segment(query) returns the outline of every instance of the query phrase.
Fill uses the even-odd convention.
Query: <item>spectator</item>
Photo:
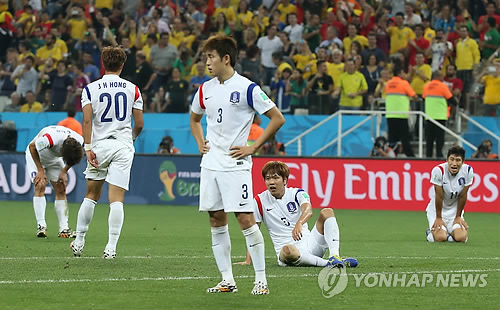
[[[363,95],[368,91],[368,86],[364,76],[360,72],[356,71],[355,66],[355,62],[352,58],[345,61],[345,72],[340,76],[340,80],[335,90],[334,97],[340,96],[339,108],[342,110],[360,110],[363,102]]]
[[[459,30],[460,38],[456,46],[456,57],[455,62],[457,69],[457,77],[463,81],[464,85],[462,100],[466,107],[470,107],[468,103],[469,99],[467,95],[469,91],[470,86],[473,82],[472,71],[479,65],[480,59],[480,54],[478,46],[475,40],[468,37],[468,32],[466,26],[462,26]]]
[[[126,54],[127,58],[124,65],[121,73],[121,77],[125,79],[130,81],[133,80],[134,76],[136,73],[136,57],[137,49],[134,44],[131,44],[129,37],[122,37],[121,41],[121,45]]]
[[[71,108],[69,108],[67,112],[67,118],[64,119],[59,122],[58,123],[59,126],[63,126],[72,130],[76,132],[81,135],[82,135],[82,127],[81,123],[74,118],[76,114],[75,110]]]
[[[404,13],[397,13],[395,19],[396,23],[395,26],[389,27],[388,32],[390,36],[390,54],[391,56],[397,53],[401,53],[405,54],[408,46],[408,41],[414,39],[415,35],[413,31],[409,28],[404,25]]]
[[[197,75],[191,78],[190,83],[190,88],[192,95],[194,95],[200,86],[205,82],[211,79],[211,77],[205,73],[205,69],[206,65],[204,62],[199,61],[196,65],[197,73]]]
[[[220,11],[217,15],[212,27],[211,32],[214,33],[225,35],[230,35],[231,33],[231,29],[227,20],[227,18],[225,14],[221,12]]]
[[[500,33],[498,32],[495,18],[491,17],[488,17],[487,22],[488,26],[487,31],[484,36],[484,40],[480,41],[479,45],[482,51],[482,55],[483,59],[488,59],[497,49],[500,45]]]
[[[288,68],[290,71],[290,75],[293,69],[292,65],[283,59],[283,53],[281,52],[276,52],[272,54],[272,57],[273,63],[277,68],[275,72],[278,71],[281,73],[282,73],[284,69]]]
[[[372,157],[378,157],[395,158],[396,154],[393,149],[389,146],[389,144],[387,140],[384,136],[380,136],[375,139],[374,145],[371,150],[369,156]]]
[[[255,115],[251,126],[247,144],[251,145],[261,136],[264,131],[264,129],[260,126],[262,122],[262,121],[260,117],[257,113]]]
[[[166,94],[164,86],[160,86],[158,90],[155,93],[151,100],[151,104],[150,108],[148,112],[157,113],[164,113],[167,111],[167,107],[168,103]]]
[[[45,45],[38,49],[36,53],[36,65],[41,66],[49,57],[54,59],[54,60],[58,61],[63,59],[63,55],[61,52],[60,48],[55,45],[55,38],[52,34],[48,34],[45,39]]]
[[[350,53],[351,49],[351,44],[356,41],[357,42],[361,45],[361,49],[362,49],[369,46],[369,44],[368,40],[365,36],[359,35],[358,35],[356,26],[352,24],[351,23],[348,27],[348,36],[347,36],[343,39],[344,53]],[[361,54],[361,50],[359,50],[357,54]]]
[[[310,77],[306,87],[309,92],[309,114],[332,114],[332,108],[330,98],[334,88],[333,79],[326,73],[327,67],[325,61],[321,60],[317,62],[317,72],[314,76]]]
[[[84,35],[87,30],[89,21],[85,17],[82,8],[76,6],[67,9],[71,12],[71,16],[69,13],[66,21],[71,37],[76,40],[80,40],[83,39]]]
[[[486,67],[486,72],[479,76],[479,81],[485,85],[483,101],[482,110],[482,114],[485,116],[492,116],[496,114],[497,117],[500,116],[500,65],[495,65]]]
[[[78,52],[81,58],[85,57],[85,53],[89,53],[91,62],[95,64],[100,64],[100,52],[102,45],[98,39],[97,40],[96,32],[95,28],[89,27],[85,33],[83,39],[78,41],[75,45],[75,48]]]
[[[307,44],[303,39],[298,45],[295,45],[296,48],[291,52],[291,57],[294,62],[296,68],[302,70],[304,79],[308,79],[313,73],[313,66],[316,55],[312,53]]]
[[[441,29],[446,33],[450,33],[454,28],[455,19],[450,13],[450,6],[446,4],[441,7],[441,10],[438,16],[439,16],[434,23],[434,27],[432,27],[436,30]]]
[[[376,87],[375,92],[375,98],[379,98],[383,99],[378,103],[383,102],[384,104],[384,108],[385,106],[385,101],[386,95],[385,86],[387,82],[391,79],[390,71],[386,69],[382,69],[380,73],[380,78]]]
[[[260,152],[261,155],[277,155],[282,156],[286,155],[285,148],[284,144],[276,140],[276,136],[272,135],[266,143],[261,147]]]
[[[414,4],[406,1],[405,6],[405,13],[404,24],[410,26],[421,24],[422,20],[420,16],[420,15],[414,13],[415,9]]]
[[[498,155],[492,152],[491,153],[493,144],[491,140],[489,139],[484,139],[480,145],[477,148],[476,152],[473,153],[472,158],[483,159],[498,159]]]
[[[369,58],[372,54],[373,55],[375,56],[377,60],[377,64],[381,65],[379,66],[384,66],[385,62],[385,54],[383,50],[377,47],[377,38],[376,34],[372,32],[368,36],[368,47],[360,52],[363,59],[363,64],[367,66]]]
[[[171,70],[174,62],[177,57],[177,48],[169,43],[169,34],[165,32],[160,34],[160,39],[157,45],[153,46],[150,51],[151,63],[155,71],[156,77],[154,82],[152,86],[154,91],[160,86],[166,84]]]
[[[432,81],[425,86],[423,92],[423,97],[425,100],[425,112],[428,117],[436,121],[445,127],[448,117],[448,105],[447,101],[451,99],[453,96],[447,85],[443,83],[443,75],[441,71],[434,71],[432,74]],[[445,133],[444,130],[440,128],[429,120],[426,120],[426,127],[425,131],[426,137],[426,155],[428,158],[432,157],[434,141],[436,142],[436,158],[443,158],[442,147],[443,149]]]
[[[289,39],[289,38],[288,34],[284,32],[280,32],[279,35],[281,41],[283,45],[283,51],[282,51],[284,56],[289,59],[289,57],[294,47],[294,45]]]
[[[184,113],[188,112],[189,108],[187,101],[187,97],[189,89],[189,83],[181,78],[180,72],[178,68],[173,68],[172,71],[171,78],[168,82],[166,88],[167,104],[166,113]]]
[[[258,56],[259,50],[255,45],[251,45],[246,52],[246,57],[240,59],[242,70],[242,74],[246,77],[254,81],[259,84],[260,79],[259,68]]]
[[[37,101],[36,100],[35,94],[31,91],[27,91],[25,95],[25,96],[26,103],[20,107],[20,112],[42,112],[43,110],[43,106]]]
[[[315,14],[314,13],[311,17],[311,21],[304,27],[304,31],[303,32],[302,37],[307,43],[311,51],[313,51],[319,46],[321,41],[320,30],[320,19],[319,15]]]
[[[84,65],[84,72],[89,78],[91,82],[92,82],[96,80],[101,76],[99,68],[93,63],[92,57],[90,53],[84,52],[82,57]]]
[[[146,96],[155,77],[153,68],[146,59],[144,52],[140,51],[136,55],[136,74],[134,79],[132,80],[136,86],[138,86],[142,93],[143,97]],[[146,97],[142,99],[146,101]]]
[[[164,136],[157,150],[157,154],[179,154],[181,153],[179,149],[174,146],[174,142],[171,136]]]
[[[286,114],[290,113],[291,109],[290,104],[290,95],[286,93],[286,89],[292,72],[290,68],[285,68],[282,73],[280,70],[276,70],[270,86],[275,103],[278,108],[282,113],[282,114]]]
[[[277,32],[277,26],[272,25],[267,28],[267,36],[259,38],[257,42],[257,46],[260,50],[261,54],[261,64],[263,71],[263,85],[270,85],[271,78],[272,78],[276,69],[276,65],[272,62],[272,53],[279,51],[283,48],[283,44],[280,39],[276,36]]]
[[[50,80],[51,84],[51,94],[52,102],[50,111],[63,111],[64,108],[69,99],[70,92],[73,85],[73,81],[67,72],[67,67],[65,61],[59,61],[57,65],[57,70],[49,73]]]
[[[425,58],[423,52],[417,52],[415,59],[416,59],[416,64],[410,67],[408,79],[410,82],[412,89],[418,94],[416,95],[422,96],[424,86],[430,81],[432,75],[432,71],[431,67],[427,64],[425,64]]]
[[[444,80],[444,82],[449,88],[453,96],[454,100],[452,101],[454,104],[449,106],[449,118],[454,119],[456,109],[456,105],[460,102],[463,89],[463,83],[456,75],[456,69],[455,65],[451,64],[447,66],[447,74]]]
[[[411,66],[415,66],[416,62],[416,56],[417,52],[420,52],[426,55],[429,53],[430,43],[423,35],[424,35],[424,30],[423,25],[419,24],[415,26],[415,38],[408,41],[409,47],[409,65]]]
[[[30,39],[31,51],[34,54],[36,54],[38,49],[45,45],[45,38],[43,38],[47,35],[43,33],[42,27],[38,26],[37,25],[34,29],[33,34]]]
[[[453,45],[451,42],[447,41],[447,37],[442,29],[436,31],[436,36],[432,42],[431,49],[427,53],[428,57],[430,54],[432,57],[431,67],[432,71],[436,71],[441,69],[449,62],[449,58],[453,51]]]
[[[294,114],[296,109],[299,108],[303,109],[307,109],[307,103],[305,99],[306,84],[302,76],[300,69],[295,69],[292,73],[290,78],[290,82],[287,86],[286,90],[290,96],[290,101],[291,113]]]
[[[491,1],[487,1],[489,2],[486,5],[486,10],[487,14],[480,17],[477,23],[476,32],[477,30],[480,34],[480,39],[483,40],[485,35],[489,28],[488,24],[488,20],[489,18],[493,18],[495,19],[495,23],[496,25],[500,25],[500,16],[496,14],[496,6],[495,2]]]
[[[374,27],[373,31],[376,35],[376,37],[377,47],[381,49],[384,53],[385,55],[389,55],[390,47],[390,41],[391,39],[388,32],[387,23],[388,19],[386,15],[382,13],[378,13],[376,17],[377,22],[375,26]]]
[[[297,17],[296,13],[289,13],[287,16],[288,25],[283,29],[283,32],[287,33],[289,36],[290,40],[293,44],[297,44],[302,38],[303,31],[304,29],[302,25],[297,23]]]
[[[361,69],[361,72],[365,78],[368,88],[367,93],[367,100],[371,107],[374,102],[374,94],[378,83],[381,77],[381,72],[383,69],[383,67],[379,66],[376,56],[374,54],[370,54],[367,65]]]
[[[343,49],[343,43],[337,35],[337,31],[335,27],[331,26],[329,26],[326,31],[326,35],[325,39],[321,42],[319,47],[323,47],[327,49],[328,50],[332,51],[336,49]]]
[[[17,66],[13,73],[11,75],[11,80],[14,81],[18,80],[17,84],[16,91],[13,95],[21,96],[24,97],[27,91],[31,91],[31,92],[35,93],[37,88],[39,77],[38,73],[33,66],[34,60],[33,56],[29,56],[24,59],[23,64]]]
[[[81,96],[83,89],[91,82],[88,76],[84,74],[83,70],[84,68],[83,63],[78,62],[72,65],[71,67],[74,78],[74,83],[71,96],[69,102],[67,111],[72,110],[77,112],[81,112]]]
[[[193,63],[193,59],[191,55],[191,50],[186,48],[183,48],[180,52],[180,56],[174,61],[173,66],[174,68],[178,68],[181,73],[181,77],[184,79],[188,79],[190,78],[190,74]]]

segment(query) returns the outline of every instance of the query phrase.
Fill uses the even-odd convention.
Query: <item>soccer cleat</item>
[[[238,291],[236,284],[231,285],[230,283],[224,280],[220,281],[215,287],[209,288],[207,289],[207,293],[234,293]]]
[[[429,228],[427,228],[426,231],[426,237],[431,233],[431,229]]]
[[[327,264],[326,267],[335,268],[344,268],[345,266],[345,265],[341,258],[337,255],[332,255],[329,259]]]
[[[36,236],[40,238],[47,238],[47,231],[46,227],[39,225],[38,226]]]
[[[80,257],[83,251],[84,245],[77,245],[73,240],[70,244],[70,248],[71,248],[73,253],[75,257]]]
[[[342,261],[346,267],[354,268],[357,267],[359,263],[358,263],[357,259],[349,257],[345,258],[343,258]]]
[[[58,237],[63,238],[74,238],[76,237],[76,233],[72,231],[72,230],[68,228],[69,229],[65,229],[59,232]]]
[[[106,259],[115,259],[116,257],[116,250],[110,249],[105,249],[104,252],[103,258]]]
[[[269,294],[269,290],[267,284],[265,284],[259,281],[254,283],[255,285],[251,292],[252,295],[267,295]]]

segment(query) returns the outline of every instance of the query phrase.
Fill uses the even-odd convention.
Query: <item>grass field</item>
[[[36,239],[34,213],[30,202],[1,202],[0,209],[0,309],[334,309],[473,309],[500,309],[500,214],[465,214],[470,227],[469,242],[465,244],[448,243],[432,244],[425,241],[426,216],[424,212],[404,212],[336,210],[341,234],[341,255],[358,257],[360,267],[347,270],[349,282],[344,292],[329,299],[323,297],[317,281],[320,268],[285,268],[277,266],[268,234],[265,231],[268,282],[271,292],[270,296],[252,296],[253,268],[249,266],[233,266],[239,292],[234,294],[206,294],[205,290],[219,281],[219,274],[212,256],[208,216],[191,207],[143,206],[125,205],[125,222],[117,250],[118,258],[111,261],[100,258],[107,240],[107,220],[108,208],[105,204],[97,205],[82,258],[73,258],[69,248],[70,240],[57,238],[57,223],[52,203],[48,203],[47,214],[49,237],[45,239]],[[485,287],[436,287],[435,282],[422,287],[368,287],[355,285],[354,274],[383,273],[403,274],[412,272],[437,274],[438,273],[487,274]],[[230,227],[233,262],[242,260],[245,253],[245,242],[236,222],[231,215]],[[75,229],[78,206],[73,203],[70,207],[70,226]],[[317,217],[317,209],[309,227]]]

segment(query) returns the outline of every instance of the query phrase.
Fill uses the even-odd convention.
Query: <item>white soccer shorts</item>
[[[200,196],[199,211],[215,211],[224,210],[224,212],[246,212],[253,213],[253,208],[252,199],[253,199],[252,176],[250,170],[224,171],[217,171],[201,168],[200,183]]]
[[[104,180],[110,184],[117,186],[126,190],[129,188],[130,173],[134,156],[134,151],[132,147],[124,143],[114,139],[105,139],[97,142],[93,147],[93,151],[96,155],[99,168],[95,168],[91,164],[87,162],[87,167],[84,173],[87,179],[96,180]]]
[[[60,157],[55,157],[51,150],[46,149],[39,152],[39,155],[42,166],[44,167],[45,173],[49,181],[53,182],[57,182],[59,176],[61,172],[65,165],[63,159]],[[37,167],[33,159],[28,146],[25,153],[26,163],[26,168],[29,174],[32,184],[38,171]]]
[[[315,224],[310,233],[306,235],[304,235],[300,241],[295,241],[291,244],[297,247],[300,253],[308,253],[315,256],[322,258],[326,252],[328,246],[324,238],[324,235],[321,235],[316,228]],[[280,261],[279,256],[278,252],[278,264],[281,266],[287,266],[286,264]],[[300,263],[294,266],[309,266],[308,264]]]
[[[443,220],[446,226],[447,231],[450,235],[452,233],[453,229],[453,223],[455,219],[455,217],[448,218],[446,217],[442,217]],[[429,225],[429,229],[432,229],[432,227],[434,224],[436,217],[436,216],[435,212],[429,211],[426,212]],[[463,215],[463,211],[462,214],[462,219],[464,218]]]

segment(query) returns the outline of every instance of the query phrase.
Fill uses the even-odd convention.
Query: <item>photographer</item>
[[[389,145],[387,140],[384,136],[380,136],[375,139],[375,141],[374,145],[370,153],[370,157],[382,157],[395,158],[396,156],[395,152],[394,151]]]
[[[168,136],[165,136],[162,140],[158,148],[157,153],[158,154],[180,154],[180,150],[178,148],[174,147],[174,143],[172,137]]]
[[[491,152],[492,148],[493,145],[491,140],[489,139],[484,139],[480,145],[478,146],[477,150],[472,156],[472,158],[487,159],[498,159],[498,155],[496,154]]]

